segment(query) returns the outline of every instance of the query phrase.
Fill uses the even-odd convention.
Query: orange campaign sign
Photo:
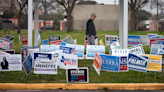
[[[28,36],[23,36],[21,37],[22,43],[23,46],[27,46],[28,44]]]
[[[102,61],[101,57],[96,53],[95,54],[93,65],[94,68],[98,74],[99,76],[100,74],[100,72]]]

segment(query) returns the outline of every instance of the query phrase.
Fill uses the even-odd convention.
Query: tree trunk
[[[131,11],[130,18],[130,33],[134,32],[135,30],[134,31],[135,27],[135,25],[134,27],[135,23],[134,19],[135,17],[135,13],[132,9]]]
[[[21,32],[21,16],[22,14],[20,10],[18,17],[18,32],[16,33],[20,34]]]
[[[46,10],[47,11],[46,7],[47,8],[46,4],[46,0],[45,1],[44,10],[45,8],[44,16],[44,31],[46,31],[46,12],[47,14]]]
[[[73,32],[73,18],[71,14],[72,13],[67,13],[67,32]]]

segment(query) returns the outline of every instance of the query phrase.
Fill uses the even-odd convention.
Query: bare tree
[[[18,34],[21,33],[21,22],[22,12],[25,6],[28,2],[28,0],[17,0],[18,6],[19,4],[19,8],[18,21],[18,33],[17,31]]]
[[[60,5],[62,5],[65,9],[67,13],[67,32],[72,32],[73,30],[73,19],[72,12],[74,7],[77,0],[56,0],[56,2]],[[81,0],[79,0],[79,1],[80,1]]]
[[[47,15],[47,11],[54,10],[56,9],[56,4],[55,0],[41,0],[40,4],[41,2],[41,4],[39,8],[43,8],[44,12],[44,31],[46,31],[46,21]]]
[[[134,25],[135,21],[135,15],[138,10],[145,6],[148,2],[148,0],[129,0],[128,5],[129,3],[130,13],[130,32],[134,32],[135,30],[135,23]]]

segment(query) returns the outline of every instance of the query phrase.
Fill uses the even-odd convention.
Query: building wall
[[[119,29],[119,5],[75,5],[72,15],[73,15],[73,23],[74,21],[73,26],[74,30],[85,30],[86,28],[86,23],[87,21],[90,17],[91,13],[95,13],[97,16],[95,20],[94,21],[96,29],[96,30],[109,31],[107,30],[114,31],[118,31]]]

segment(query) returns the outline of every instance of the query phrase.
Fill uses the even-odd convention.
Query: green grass
[[[157,72],[156,75],[156,79],[155,76],[155,72],[150,72],[144,73],[140,72],[140,73],[136,71],[122,72],[117,73],[113,72],[101,71],[100,75],[97,74],[92,65],[93,64],[93,60],[79,60],[79,67],[88,67],[89,69],[89,82],[92,83],[145,83],[146,81],[146,74],[147,76],[147,82],[149,83],[153,83],[155,82],[160,83],[164,83],[164,73],[162,72]],[[5,72],[1,71],[0,74],[0,83],[66,83],[66,71],[62,69],[59,69],[57,75],[46,75],[34,74],[33,71],[33,69],[27,77],[24,71],[25,70],[19,71],[15,71]],[[68,33],[65,31],[45,31],[47,32],[42,32],[40,33],[42,40],[44,39],[48,39],[48,36],[51,35],[61,35],[61,37],[62,39],[68,35],[71,35],[73,39],[77,39],[77,43],[83,45],[84,45],[84,41],[85,31],[76,31]],[[17,54],[21,53],[20,52],[20,48],[23,46],[19,44],[19,43],[17,31],[10,31],[9,34],[10,35],[14,36],[14,49],[15,49]],[[104,42],[105,44],[105,35],[119,35],[119,32],[117,31],[97,31],[97,36],[99,37],[99,41],[101,38]],[[129,35],[147,35],[147,33],[155,33],[160,34],[160,33],[159,32],[137,31]],[[147,54],[151,53],[150,52],[149,46],[144,46],[144,49]],[[21,31],[21,34],[19,35],[23,36],[27,35],[27,31]],[[1,38],[4,34],[5,36],[4,31],[0,30],[0,36]],[[106,54],[108,54],[108,48],[106,45]],[[160,35],[164,35],[164,33],[163,33]]]

